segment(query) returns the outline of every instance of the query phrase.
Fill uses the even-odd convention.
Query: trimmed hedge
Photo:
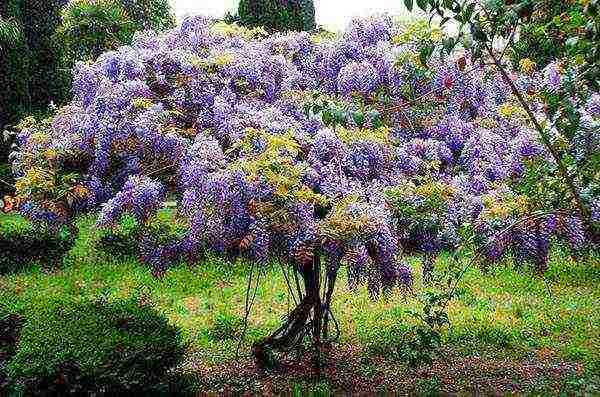
[[[50,301],[31,313],[22,329],[16,353],[8,365],[7,370],[10,387],[15,392],[27,395],[113,395],[127,393],[135,394],[168,392],[167,372],[182,361],[184,350],[180,330],[170,324],[163,315],[137,300],[130,299],[108,303],[104,302],[78,302]]]
[[[53,268],[59,265],[65,254],[69,252],[75,243],[77,232],[74,227],[63,227],[56,231],[38,227],[18,216],[0,216],[0,253],[0,275],[19,272],[25,269],[34,262],[39,262],[43,267]]]
[[[309,31],[315,29],[315,8],[312,0],[240,0],[238,11],[238,16],[240,24],[247,27],[264,27],[268,32],[281,31]]]

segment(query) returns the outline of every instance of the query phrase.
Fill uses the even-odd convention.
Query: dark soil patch
[[[345,350],[331,350],[323,360],[323,367],[319,376],[307,354],[297,360],[292,357],[285,359],[271,370],[260,370],[248,356],[213,366],[205,366],[195,363],[188,363],[182,371],[198,395],[208,394],[233,395],[288,395],[292,392],[305,393],[309,390],[321,390],[338,395],[367,395],[393,393],[397,395],[426,394],[439,395],[470,394],[496,395],[539,393],[549,394],[585,392],[586,384],[570,381],[582,378],[584,369],[578,364],[555,360],[535,358],[521,360],[501,359],[478,355],[464,356],[447,349],[432,365],[409,369],[406,365],[381,357],[368,357],[348,346]]]
[[[21,328],[23,324],[23,319],[19,316],[15,314],[10,314],[4,315],[0,311],[0,391],[4,390],[7,385],[6,367],[16,352],[16,346],[18,342],[19,334]]]

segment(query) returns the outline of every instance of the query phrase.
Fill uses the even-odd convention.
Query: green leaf
[[[463,14],[464,18],[464,22],[468,22],[471,18],[475,9],[475,3],[469,3],[469,4],[465,9]]]
[[[449,38],[443,40],[443,47],[446,53],[450,54],[452,51],[455,45],[455,43],[454,38],[450,37],[447,37]]]
[[[353,119],[357,126],[359,127],[363,127],[365,122],[365,116],[362,112],[358,111],[353,114]]]
[[[429,46],[424,46],[426,47],[421,48],[419,56],[420,61],[423,65],[427,65],[428,61],[430,57],[433,52],[433,47]]]
[[[322,120],[323,122],[326,126],[330,126],[332,124],[333,118],[333,117],[330,111],[327,109],[328,110],[324,110],[322,114]]]
[[[412,11],[413,5],[413,0],[404,0],[404,3],[408,11]]]

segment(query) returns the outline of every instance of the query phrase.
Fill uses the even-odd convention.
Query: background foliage
[[[251,27],[263,27],[270,32],[277,31],[309,31],[315,29],[315,12],[313,0],[241,0],[239,4],[238,13],[239,22],[244,26]]]
[[[98,1],[78,0],[71,1],[65,0],[9,0],[0,4],[0,84],[8,94],[0,97],[0,131],[16,123],[25,116],[34,115],[41,117],[48,115],[53,111],[47,106],[51,103],[62,104],[71,97],[72,67],[79,61],[95,58],[103,52],[130,43],[135,32],[148,29],[163,31],[175,26],[175,20],[170,11],[168,0],[102,0]],[[0,138],[0,180],[10,181],[11,177],[7,159],[13,140]],[[11,190],[5,183],[0,182],[0,197]]]
[[[518,66],[520,60],[527,58],[535,62],[539,68],[543,68],[555,59],[561,58],[570,53],[574,55],[590,49],[583,44],[573,45],[572,37],[584,37],[587,19],[584,14],[583,2],[573,1],[542,0],[533,2],[533,8],[531,14],[519,27],[519,37],[514,46],[513,59],[513,65]]]

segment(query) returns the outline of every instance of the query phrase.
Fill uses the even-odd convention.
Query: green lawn
[[[452,326],[444,335],[445,347],[433,365],[412,369],[386,356],[386,351],[397,342],[394,331],[410,320],[404,311],[414,305],[414,299],[400,292],[373,302],[364,288],[354,293],[348,291],[344,277],[339,281],[335,296],[334,310],[342,331],[340,342],[330,353],[327,368],[317,383],[303,364],[278,371],[265,372],[255,369],[248,354],[252,340],[267,334],[276,327],[290,306],[285,290],[285,281],[277,263],[265,268],[249,318],[249,327],[238,358],[236,352],[244,310],[245,293],[249,266],[242,262],[232,263],[215,258],[192,267],[181,265],[157,279],[134,258],[111,257],[93,249],[94,235],[91,218],[80,220],[80,238],[60,269],[50,273],[35,266],[25,273],[0,277],[0,299],[24,313],[34,310],[49,297],[118,298],[136,294],[149,300],[175,324],[183,329],[189,348],[186,363],[180,370],[194,389],[217,391],[229,390],[280,391],[300,393],[308,386],[316,394],[345,390],[417,390],[423,393],[463,391],[537,392],[542,394],[583,391],[600,394],[600,254],[578,262],[554,252],[549,271],[543,277],[525,269],[514,269],[508,266],[494,269],[485,274],[476,268],[468,271],[461,285],[465,290],[460,299],[452,304],[450,314]],[[418,267],[418,257],[412,261]]]

